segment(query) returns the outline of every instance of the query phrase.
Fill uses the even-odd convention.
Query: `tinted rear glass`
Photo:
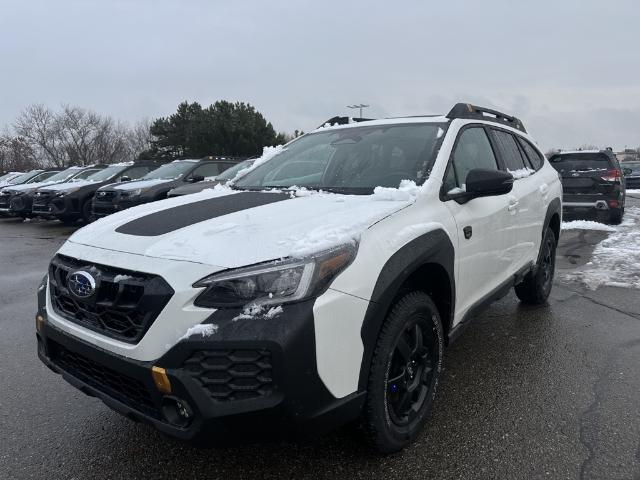
[[[608,156],[601,153],[577,153],[575,154],[561,154],[552,156],[549,161],[554,168],[560,172],[567,171],[583,171],[603,169],[608,169],[613,166]]]
[[[626,168],[631,169],[634,174],[640,174],[640,163],[623,162],[621,165],[622,168]]]

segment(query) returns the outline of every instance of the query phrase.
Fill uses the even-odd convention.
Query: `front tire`
[[[527,274],[522,282],[514,287],[516,295],[522,303],[535,305],[539,305],[545,303],[551,291],[555,271],[556,249],[557,240],[554,233],[549,227],[545,233],[541,247],[539,258],[534,271]]]
[[[443,364],[444,335],[439,313],[431,298],[425,292],[415,291],[404,295],[392,308],[380,332],[374,352],[368,380],[368,391],[363,422],[366,435],[375,448],[382,453],[396,452],[413,442],[425,424],[435,396]]]

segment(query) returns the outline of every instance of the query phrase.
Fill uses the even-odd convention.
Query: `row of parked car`
[[[25,173],[13,172],[0,176],[0,215],[28,218],[36,217],[59,220],[65,223],[74,223],[80,220],[87,222],[133,206],[175,196],[193,193],[213,187],[220,182],[229,180],[253,161],[227,157],[206,157],[205,159],[179,160],[168,163],[153,161],[140,161],[107,165],[73,166],[65,169],[59,168],[32,171]]]

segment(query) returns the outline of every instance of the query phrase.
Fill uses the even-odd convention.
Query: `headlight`
[[[62,191],[56,194],[56,197],[63,197],[70,194],[74,193],[79,190],[80,187],[76,187],[78,188],[69,189],[64,191]]]
[[[212,308],[238,307],[250,305],[267,305],[289,303],[307,298],[319,293],[327,287],[331,281],[354,260],[357,250],[357,245],[349,244],[301,259],[288,259],[261,264],[254,266],[220,272],[204,278],[192,286],[196,288],[207,288],[197,298],[194,304],[199,307]]]
[[[121,197],[129,197],[138,196],[144,191],[141,189],[137,189],[133,190],[125,190],[121,192]]]

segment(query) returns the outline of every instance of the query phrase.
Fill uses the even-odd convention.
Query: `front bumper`
[[[98,218],[104,217],[112,214],[147,202],[142,201],[139,197],[127,199],[122,199],[117,197],[110,201],[101,201],[96,198],[93,200],[92,207],[92,215]]]
[[[284,312],[276,318],[233,320],[240,312],[236,310],[217,310],[204,322],[218,325],[218,331],[210,337],[192,336],[179,342],[154,362],[138,361],[114,354],[83,341],[46,322],[45,289],[39,295],[39,315],[45,319],[37,333],[39,358],[51,369],[86,394],[100,398],[106,405],[131,419],[149,424],[161,431],[177,438],[194,442],[219,443],[238,440],[243,442],[303,436],[322,433],[358,417],[364,401],[364,392],[356,393],[340,399],[333,397],[319,378],[316,363],[313,318],[313,300],[285,306]],[[170,397],[179,399],[189,406],[193,416],[187,426],[172,424],[163,407]],[[151,373],[151,366],[165,368],[171,383],[171,396],[165,395],[156,388]]]
[[[80,198],[72,196],[54,197],[51,200],[49,204],[51,214],[57,217],[66,217],[81,216],[80,208]]]
[[[12,215],[21,216],[26,217],[31,216],[33,203],[33,197],[29,194],[25,194],[18,196],[13,196],[10,201],[9,208]]]

